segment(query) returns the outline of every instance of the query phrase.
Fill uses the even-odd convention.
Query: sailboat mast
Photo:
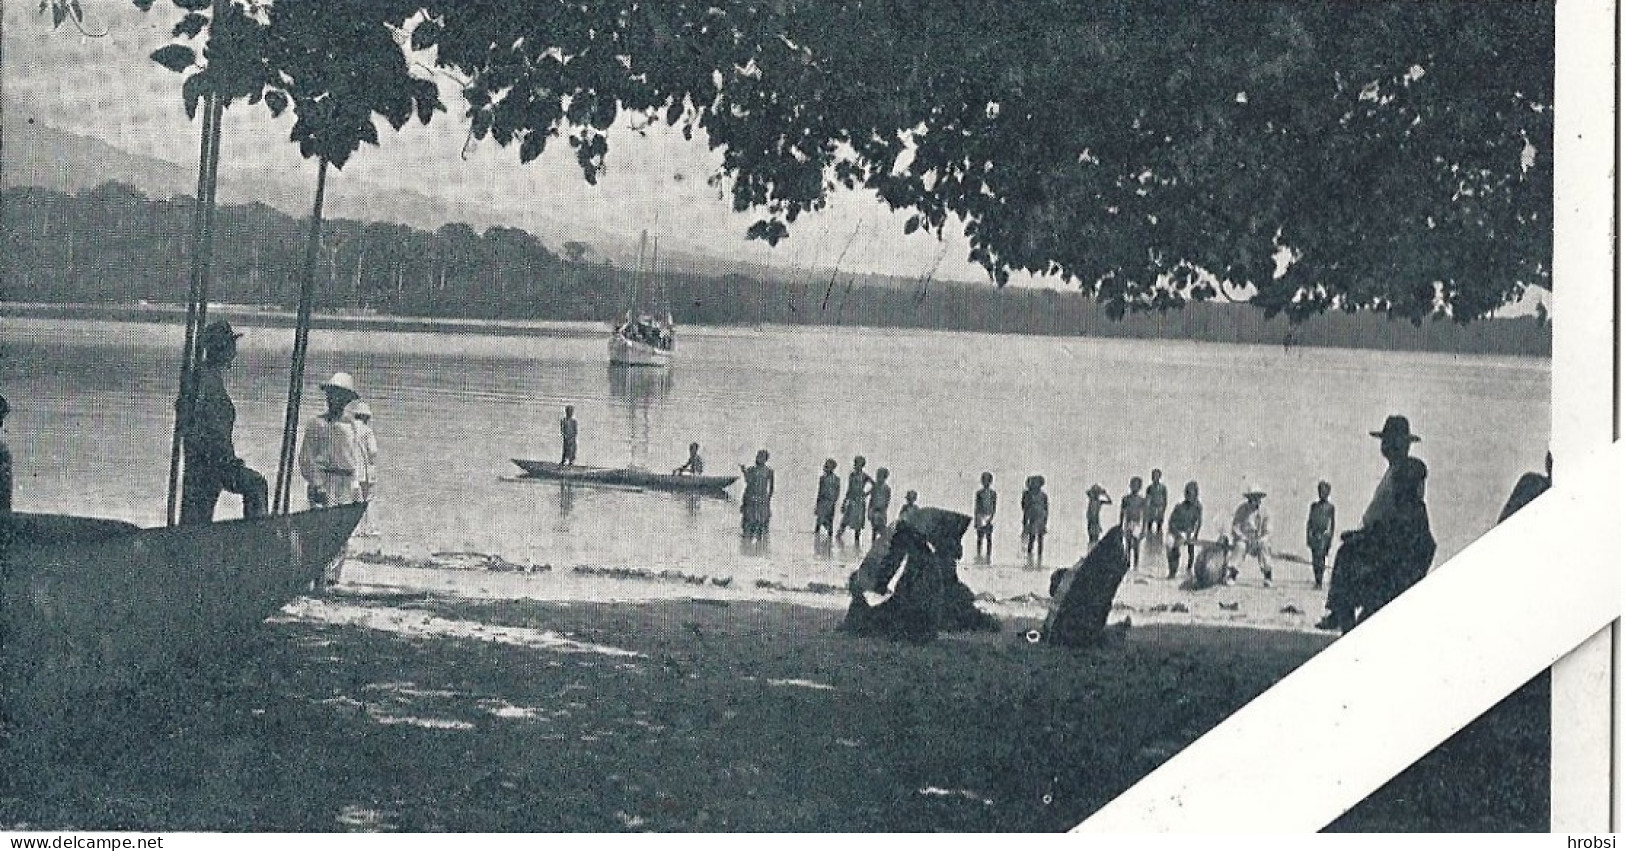
[[[648,239],[648,233],[646,229],[641,232],[637,259],[633,274],[633,290],[628,312],[635,315],[642,300],[643,291],[642,278]]]

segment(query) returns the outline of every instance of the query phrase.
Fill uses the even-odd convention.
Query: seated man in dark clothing
[[[933,640],[940,630],[998,630],[997,620],[975,608],[973,593],[958,580],[955,564],[962,555],[961,538],[970,525],[970,516],[927,506],[894,523],[873,546],[861,565],[848,579],[853,598],[841,629],[861,635],[925,642]],[[896,576],[896,592],[878,605],[870,606],[864,593],[885,593]]]
[[[1392,509],[1367,527],[1345,533],[1337,558],[1327,604],[1337,627],[1345,632],[1366,619],[1426,576],[1437,550],[1424,500],[1427,467],[1420,459],[1406,458],[1394,465],[1391,480]]]
[[[263,476],[247,466],[236,454],[232,437],[236,411],[224,384],[224,372],[229,369],[236,355],[238,334],[225,319],[216,319],[203,329],[200,344],[204,359],[195,372],[189,411],[184,399],[178,405],[181,411],[185,461],[180,522],[184,525],[212,522],[219,495],[224,490],[242,495],[244,517],[257,517],[266,514],[268,486]]]

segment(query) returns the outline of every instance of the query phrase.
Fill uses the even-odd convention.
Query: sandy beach
[[[64,710],[51,729],[11,731],[0,789],[0,826],[13,829],[332,831],[782,830],[923,831],[1048,831],[1068,829],[1333,640],[1304,627],[1311,593],[1246,584],[1194,594],[1164,580],[1126,581],[1114,620],[1132,621],[1121,642],[1084,652],[1029,645],[1019,637],[1042,613],[1034,599],[981,604],[1005,621],[998,634],[950,635],[924,648],[851,638],[837,632],[843,593],[720,584],[688,577],[549,569],[466,555],[425,564],[356,553],[332,594],[294,601],[269,623],[240,659]],[[1536,830],[1545,826],[1545,684],[1537,681],[1333,826],[1353,830]]]

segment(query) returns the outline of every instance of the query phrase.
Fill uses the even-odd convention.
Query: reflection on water
[[[869,540],[807,543],[822,461],[863,455],[891,469],[894,493],[918,490],[920,503],[969,512],[981,470],[993,471],[1010,507],[1026,475],[1045,474],[1051,507],[1045,563],[1068,564],[1087,546],[1084,493],[1096,481],[1118,498],[1130,477],[1161,467],[1175,494],[1186,480],[1199,480],[1209,529],[1223,524],[1241,499],[1241,481],[1265,479],[1282,549],[1295,552],[1316,481],[1329,480],[1342,518],[1358,517],[1384,468],[1371,432],[1391,413],[1405,413],[1424,439],[1417,452],[1430,466],[1428,501],[1442,561],[1491,526],[1517,476],[1540,466],[1548,441],[1550,361],[1313,349],[1209,345],[846,329],[771,329],[687,333],[682,361],[668,369],[609,368],[600,339],[319,331],[312,335],[309,376],[351,371],[372,407],[380,451],[376,547],[407,555],[473,550],[523,560],[840,582],[866,551]],[[17,460],[17,504],[25,510],[68,511],[162,525],[179,327],[9,318],[0,328],[0,388],[14,404],[5,435]],[[740,547],[739,484],[725,497],[515,481],[510,458],[558,458],[558,418],[567,403],[577,407],[582,465],[673,470],[699,441],[709,471],[731,473],[766,447],[777,471],[776,546]],[[289,334],[251,327],[227,383],[237,407],[237,450],[256,470],[275,470],[287,380]],[[1000,511],[993,565],[1016,568],[1022,561],[1018,511]],[[302,418],[317,415],[319,395],[311,391]],[[227,498],[222,517],[239,509]]]
[[[575,501],[575,486],[566,482],[559,482],[558,487],[558,506],[561,519],[568,519],[574,509]]]
[[[634,367],[612,364],[606,366],[611,397],[627,402],[634,407],[645,407],[654,402],[665,399],[671,392],[674,386],[674,377],[671,368],[643,367]]]
[[[739,555],[746,558],[763,559],[769,559],[772,554],[771,540],[772,534],[770,530],[758,537],[753,537],[740,534],[739,539]]]
[[[645,469],[660,469],[660,464],[650,459],[651,425],[651,410],[669,396],[674,385],[670,368],[630,366],[607,364],[606,368],[611,397],[619,402],[624,413],[627,447],[627,466]]]

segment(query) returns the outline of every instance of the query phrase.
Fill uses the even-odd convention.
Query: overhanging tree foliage
[[[954,0],[756,0],[497,3],[493,0],[277,0],[264,15],[266,45],[241,61],[273,90],[370,142],[360,117],[375,112],[399,127],[415,103],[427,119],[432,92],[409,76],[393,33],[406,33],[419,58],[459,75],[474,136],[517,147],[521,161],[534,160],[555,137],[569,141],[589,182],[604,168],[609,128],[625,114],[698,132],[721,153],[735,208],[765,213],[748,233],[773,243],[785,237],[800,214],[820,208],[837,187],[862,188],[912,215],[906,229],[945,230],[963,220],[977,261],[1001,284],[1015,271],[1062,276],[1118,311],[1163,308],[1224,295],[1299,318],[1331,308],[1378,310],[1413,319],[1442,314],[1469,321],[1518,298],[1529,284],[1550,287],[1554,15],[1550,2],[1247,2],[1243,0],[1031,0],[1013,5]],[[288,82],[313,74],[315,56],[348,68],[391,69],[383,78],[300,97]]]

